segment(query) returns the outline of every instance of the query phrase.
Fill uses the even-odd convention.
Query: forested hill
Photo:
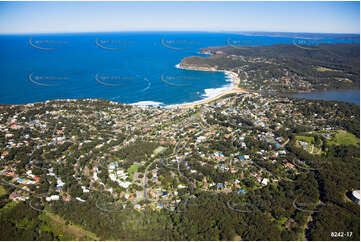
[[[359,88],[360,84],[360,44],[326,44],[314,45],[284,44],[261,46],[238,46],[230,44],[227,46],[203,48],[200,53],[212,55],[208,57],[203,57],[195,56],[184,58],[180,65],[182,67],[196,69],[200,67],[236,71],[241,79],[241,87],[250,90],[268,92],[300,92],[316,90],[335,89],[346,89]]]

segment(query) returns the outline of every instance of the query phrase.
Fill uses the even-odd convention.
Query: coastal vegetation
[[[184,58],[179,65],[184,68],[196,69],[223,70],[236,72],[241,80],[239,87],[247,90],[268,93],[287,93],[308,92],[316,90],[343,89],[359,89],[360,85],[360,48],[359,44],[339,44],[323,44],[308,46],[303,46],[292,44],[284,44],[257,46],[236,46],[232,45],[217,47],[202,48],[199,53],[209,54],[212,56],[204,57],[194,56]]]

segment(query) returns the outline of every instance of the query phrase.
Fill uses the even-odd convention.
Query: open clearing
[[[325,67],[321,67],[319,66],[315,68],[316,70],[320,72],[331,71],[336,72],[340,72],[340,70],[327,68]]]
[[[84,229],[77,225],[71,224],[72,223],[66,224],[66,223],[64,219],[57,215],[47,211],[44,215],[40,215],[42,220],[48,224],[42,228],[45,230],[50,230],[54,232],[56,234],[63,240],[99,240],[99,239],[95,234]]]
[[[343,130],[338,130],[334,138],[331,139],[329,143],[331,144],[340,145],[352,145],[357,146],[360,144],[360,140],[355,135]]]
[[[310,136],[296,136],[296,137],[298,140],[310,143],[314,143],[315,141],[314,142],[314,137]]]
[[[6,189],[1,185],[0,186],[0,196],[2,196],[8,193]]]
[[[133,181],[133,177],[134,173],[138,171],[138,168],[142,166],[143,165],[136,164],[134,164],[130,166],[127,170],[128,174],[129,173],[131,181],[132,179]]]

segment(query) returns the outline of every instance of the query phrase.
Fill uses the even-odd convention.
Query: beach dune
[[[175,108],[194,108],[195,106],[211,102],[219,98],[229,94],[236,93],[246,93],[249,91],[239,88],[239,86],[240,80],[237,74],[234,72],[223,70],[219,70],[212,68],[208,68],[200,67],[200,68],[192,66],[185,66],[177,63],[176,67],[180,69],[190,70],[205,71],[218,71],[228,73],[233,76],[232,77],[232,89],[225,90],[224,92],[220,93],[217,95],[204,99],[190,103],[171,105],[168,107]]]

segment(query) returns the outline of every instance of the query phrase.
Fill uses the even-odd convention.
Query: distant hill
[[[293,44],[282,44],[262,46],[237,46],[233,45],[203,48],[199,51],[204,54],[209,54],[212,56],[206,57],[193,56],[185,58],[181,61],[180,66],[186,68],[202,68],[230,70],[238,73],[241,79],[245,80],[241,87],[254,91],[287,92],[305,92],[315,90],[338,89],[348,89],[359,88],[360,84],[360,44],[331,44],[309,45],[302,45],[295,43]]]

